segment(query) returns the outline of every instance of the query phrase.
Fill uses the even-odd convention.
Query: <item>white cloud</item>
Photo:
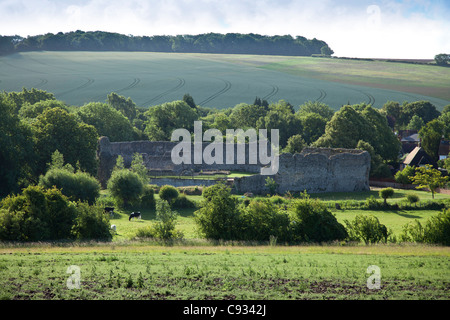
[[[312,1],[290,0],[125,0],[0,0],[0,34],[18,34],[24,36],[38,34],[74,31],[78,29],[87,31],[98,30],[137,35],[192,34],[215,32],[257,33],[270,35],[281,34],[301,35],[310,38],[316,38],[326,41],[338,56],[404,58],[433,58],[436,53],[450,52],[450,23],[446,17],[450,10],[444,1],[409,0],[401,1],[375,0],[351,1],[322,0]]]

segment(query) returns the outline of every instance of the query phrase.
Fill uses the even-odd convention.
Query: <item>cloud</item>
[[[82,30],[89,31],[98,30],[137,35],[157,35],[196,34],[212,32],[225,33],[229,32],[273,35],[278,34],[316,38],[326,41],[338,56],[402,58],[433,58],[436,53],[450,52],[450,23],[447,18],[450,12],[449,5],[443,0],[407,0],[403,1],[385,0],[342,1],[330,0],[303,1],[297,0],[108,0],[0,0],[0,29],[2,34],[18,34],[24,36],[52,32]]]

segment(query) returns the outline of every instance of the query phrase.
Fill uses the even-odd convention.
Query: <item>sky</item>
[[[0,34],[26,36],[39,34],[76,31],[105,31],[137,36],[199,34],[212,32],[221,33],[253,33],[265,35],[282,35],[303,36],[309,39],[315,38],[326,41],[334,51],[335,56],[344,57],[375,58],[432,59],[438,53],[450,53],[450,0],[309,0],[107,0],[0,0]]]

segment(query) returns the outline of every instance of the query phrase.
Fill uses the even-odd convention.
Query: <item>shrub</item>
[[[39,181],[39,185],[49,189],[55,186],[66,196],[73,201],[86,201],[90,204],[93,204],[99,196],[100,190],[100,183],[92,176],[85,172],[79,172],[75,173],[63,168],[55,168],[47,171],[45,175],[40,177]]]
[[[0,240],[23,241],[40,241],[66,239],[71,238],[71,230],[76,214],[75,206],[56,188],[46,190],[38,186],[30,186],[23,190],[22,194],[14,196],[9,196],[1,201],[0,221]]]
[[[415,175],[415,171],[414,167],[410,166],[406,166],[403,170],[399,171],[395,174],[394,178],[397,183],[406,184],[411,184],[412,182],[411,177]]]
[[[239,236],[239,240],[269,241],[271,236],[283,241],[289,241],[290,221],[289,216],[285,213],[279,212],[274,204],[268,200],[264,200],[262,201],[251,201],[249,205],[243,209],[241,218],[242,220],[242,228]]]
[[[344,226],[338,222],[334,215],[327,209],[325,205],[318,200],[313,200],[308,197],[304,198],[293,201],[290,210],[293,216],[292,221],[293,238],[295,241],[310,242],[324,242],[338,240],[343,240],[348,236]]]
[[[434,244],[439,244],[443,245],[448,246],[450,245],[450,210],[446,209],[440,213],[436,216],[432,217],[423,225],[417,220],[404,226],[403,232],[400,238],[404,241],[409,241]]]
[[[241,223],[236,199],[231,196],[231,189],[223,184],[217,184],[204,189],[203,194],[204,200],[200,209],[194,212],[194,220],[198,227],[199,233],[207,239],[222,240],[234,240],[239,238]]]
[[[394,189],[390,188],[384,188],[379,191],[379,196],[384,199],[384,204],[387,205],[387,199],[393,196],[394,194]]]
[[[127,207],[131,204],[135,204],[139,202],[142,193],[144,188],[142,181],[137,174],[126,169],[120,169],[118,170],[114,170],[108,182],[107,187],[109,189],[111,196],[116,200],[118,207]]]
[[[179,193],[178,189],[170,185],[165,185],[161,187],[159,191],[159,195],[160,199],[167,201],[170,205],[179,195]]]
[[[345,225],[346,224],[348,235],[349,241],[363,241],[367,244],[372,243],[377,243],[383,240],[387,242],[388,235],[388,231],[385,225],[381,224],[376,217],[372,216],[357,215],[353,221],[344,220]]]
[[[181,209],[185,209],[196,208],[196,203],[188,199],[186,195],[185,194],[181,194],[173,201],[172,206],[174,208]]]
[[[175,229],[177,217],[178,216],[177,212],[172,210],[168,202],[164,200],[158,200],[156,203],[156,217],[157,221],[153,228],[154,231],[153,234],[156,238],[159,238],[165,240],[170,240],[176,238],[181,238],[182,234],[176,231]]]
[[[279,186],[277,182],[272,178],[271,177],[267,177],[265,181],[265,185],[269,190],[270,194],[275,194]]]
[[[420,201],[420,199],[418,195],[414,194],[408,194],[407,197],[407,201],[411,204],[415,204]]]
[[[111,240],[112,236],[110,229],[110,225],[109,220],[107,215],[105,215],[102,208],[98,206],[90,206],[84,202],[78,202],[76,208],[77,206],[77,216],[74,225],[72,229],[72,233],[75,238],[79,240],[88,240],[92,239],[97,240],[104,240],[106,241]]]
[[[148,185],[144,185],[143,190],[143,192],[140,199],[140,203],[141,207],[146,209],[150,209],[155,207],[155,199],[154,195],[155,191],[154,191],[153,187],[152,187]]]

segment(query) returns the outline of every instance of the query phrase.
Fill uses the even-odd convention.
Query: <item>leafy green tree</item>
[[[148,170],[144,163],[143,157],[142,154],[138,153],[134,153],[132,157],[132,162],[130,168],[131,171],[134,172],[139,175],[139,176],[144,184],[148,184],[150,181],[148,174]]]
[[[389,235],[387,228],[384,224],[381,224],[376,216],[357,215],[353,221],[344,220],[349,237],[350,241],[364,241],[366,245],[372,243],[377,243],[383,240],[386,242]]]
[[[279,185],[272,177],[267,177],[265,180],[265,185],[269,190],[270,194],[275,194],[277,189],[278,189]]]
[[[55,150],[59,150],[64,156],[65,161],[74,167],[79,163],[82,170],[94,175],[97,167],[96,154],[98,135],[94,127],[78,121],[74,115],[61,108],[46,109],[41,115],[40,114],[32,125],[35,143],[35,151],[37,155],[37,169],[39,174],[45,173],[45,168]]]
[[[231,113],[229,117],[230,121],[233,125],[233,128],[240,128],[244,129],[249,128],[256,128],[258,120],[266,115],[267,111],[265,107],[255,104],[251,105],[242,103],[237,105],[233,108]]]
[[[204,189],[203,194],[204,200],[201,206],[201,208],[194,212],[194,220],[201,235],[208,239],[221,240],[233,240],[238,238],[241,232],[241,221],[236,199],[232,197],[230,188],[222,184],[217,184]]]
[[[414,115],[411,119],[412,120],[408,123],[407,128],[409,130],[414,130],[419,131],[425,124],[425,123],[422,118],[421,119],[418,115]]]
[[[334,52],[332,49],[330,49],[328,45],[324,45],[326,46],[321,47],[321,54],[325,56],[330,56],[335,53]]]
[[[306,146],[306,144],[302,137],[303,136],[298,134],[291,136],[288,140],[287,145],[284,149],[283,151],[286,152],[293,154],[296,153],[300,153]]]
[[[107,187],[110,192],[111,196],[116,200],[118,206],[125,208],[129,207],[132,204],[138,203],[140,198],[143,191],[144,186],[141,179],[138,174],[134,173],[127,169],[123,169],[121,170],[114,170],[111,175],[111,178],[108,180]]]
[[[387,199],[392,197],[394,194],[394,189],[390,188],[384,188],[379,191],[379,196],[384,199],[384,204],[387,205]]]
[[[155,231],[154,234],[156,237],[165,240],[169,240],[175,238],[179,238],[183,235],[179,232],[176,232],[176,221],[178,216],[177,212],[172,210],[170,205],[167,201],[163,200],[156,200],[156,222],[153,227]]]
[[[3,94],[0,94],[0,185],[0,197],[4,196],[12,192],[17,192],[23,180],[31,178],[30,175],[34,169],[34,161],[35,155],[31,129],[24,123],[20,120],[15,111],[15,105],[12,99]]]
[[[347,232],[344,226],[338,222],[334,215],[329,211],[323,203],[318,200],[310,199],[308,196],[302,199],[297,199],[293,201],[289,209],[291,213],[291,225],[294,241],[305,242],[325,242],[345,239],[347,236]]]
[[[68,111],[67,105],[62,101],[49,99],[51,100],[42,100],[33,104],[26,102],[23,104],[19,111],[19,117],[22,119],[33,119],[37,118],[38,115],[42,114],[45,110],[53,108],[60,108],[64,109]]]
[[[397,172],[394,177],[396,182],[403,184],[411,184],[412,182],[412,176],[416,175],[415,174],[415,167],[407,165],[404,169]]]
[[[442,53],[443,54],[437,54],[434,59],[437,65],[442,66],[447,66],[449,64],[450,60],[450,54],[446,54]]]
[[[172,204],[179,195],[179,193],[178,189],[170,185],[165,185],[161,187],[159,191],[159,197],[164,200],[168,202],[170,204]]]
[[[299,113],[299,117],[301,122],[302,128],[302,136],[305,141],[305,143],[309,145],[313,143],[324,134],[327,122],[325,118],[320,115],[316,113],[308,112],[310,113]]]
[[[32,105],[41,101],[51,100],[55,100],[54,95],[43,90],[40,90],[33,88],[30,90],[23,88],[21,92],[14,92],[4,93],[7,97],[13,100],[16,105],[18,110],[26,103]]]
[[[369,172],[370,177],[387,178],[391,176],[391,173],[389,168],[385,162],[383,160],[380,155],[377,154],[371,144],[362,140],[360,140],[357,145],[356,148],[362,150],[367,151],[370,155],[371,160],[370,173]]]
[[[444,130],[444,123],[438,120],[440,119],[436,119],[429,122],[419,131],[419,135],[421,138],[421,145],[427,154],[434,158],[437,161],[439,158],[439,148],[441,140],[443,136]]]
[[[145,123],[145,132],[151,141],[170,141],[173,130],[181,128],[184,128],[192,132],[194,123],[194,121],[198,120],[198,115],[195,110],[190,107],[185,101],[175,101],[173,102],[165,103],[161,105],[151,107],[145,114],[148,119]]]
[[[435,169],[430,165],[425,165],[424,167],[420,167],[416,168],[415,174],[412,178],[413,183],[418,185],[416,188],[418,189],[427,188],[431,191],[433,200],[436,189],[443,187],[448,183],[449,177],[447,176],[443,176],[439,170]]]
[[[299,110],[298,111],[299,115],[309,114],[310,113],[314,113],[320,115],[320,116],[328,121],[333,117],[334,111],[327,105],[323,103],[315,101],[308,101],[303,104],[299,106]]]
[[[126,98],[123,96],[121,96],[114,92],[113,92],[107,96],[107,100],[109,105],[113,107],[115,109],[119,111],[131,122],[135,119],[136,115],[136,107],[135,103],[130,99],[132,98]]]
[[[190,107],[194,109],[196,108],[196,104],[192,96],[191,95],[186,93],[183,97],[182,100],[187,103]]]
[[[129,120],[120,111],[105,103],[95,102],[91,102],[79,108],[76,114],[81,121],[94,127],[95,127],[99,136],[107,136],[112,142],[119,141],[129,141],[133,140],[134,134],[132,126]]]

